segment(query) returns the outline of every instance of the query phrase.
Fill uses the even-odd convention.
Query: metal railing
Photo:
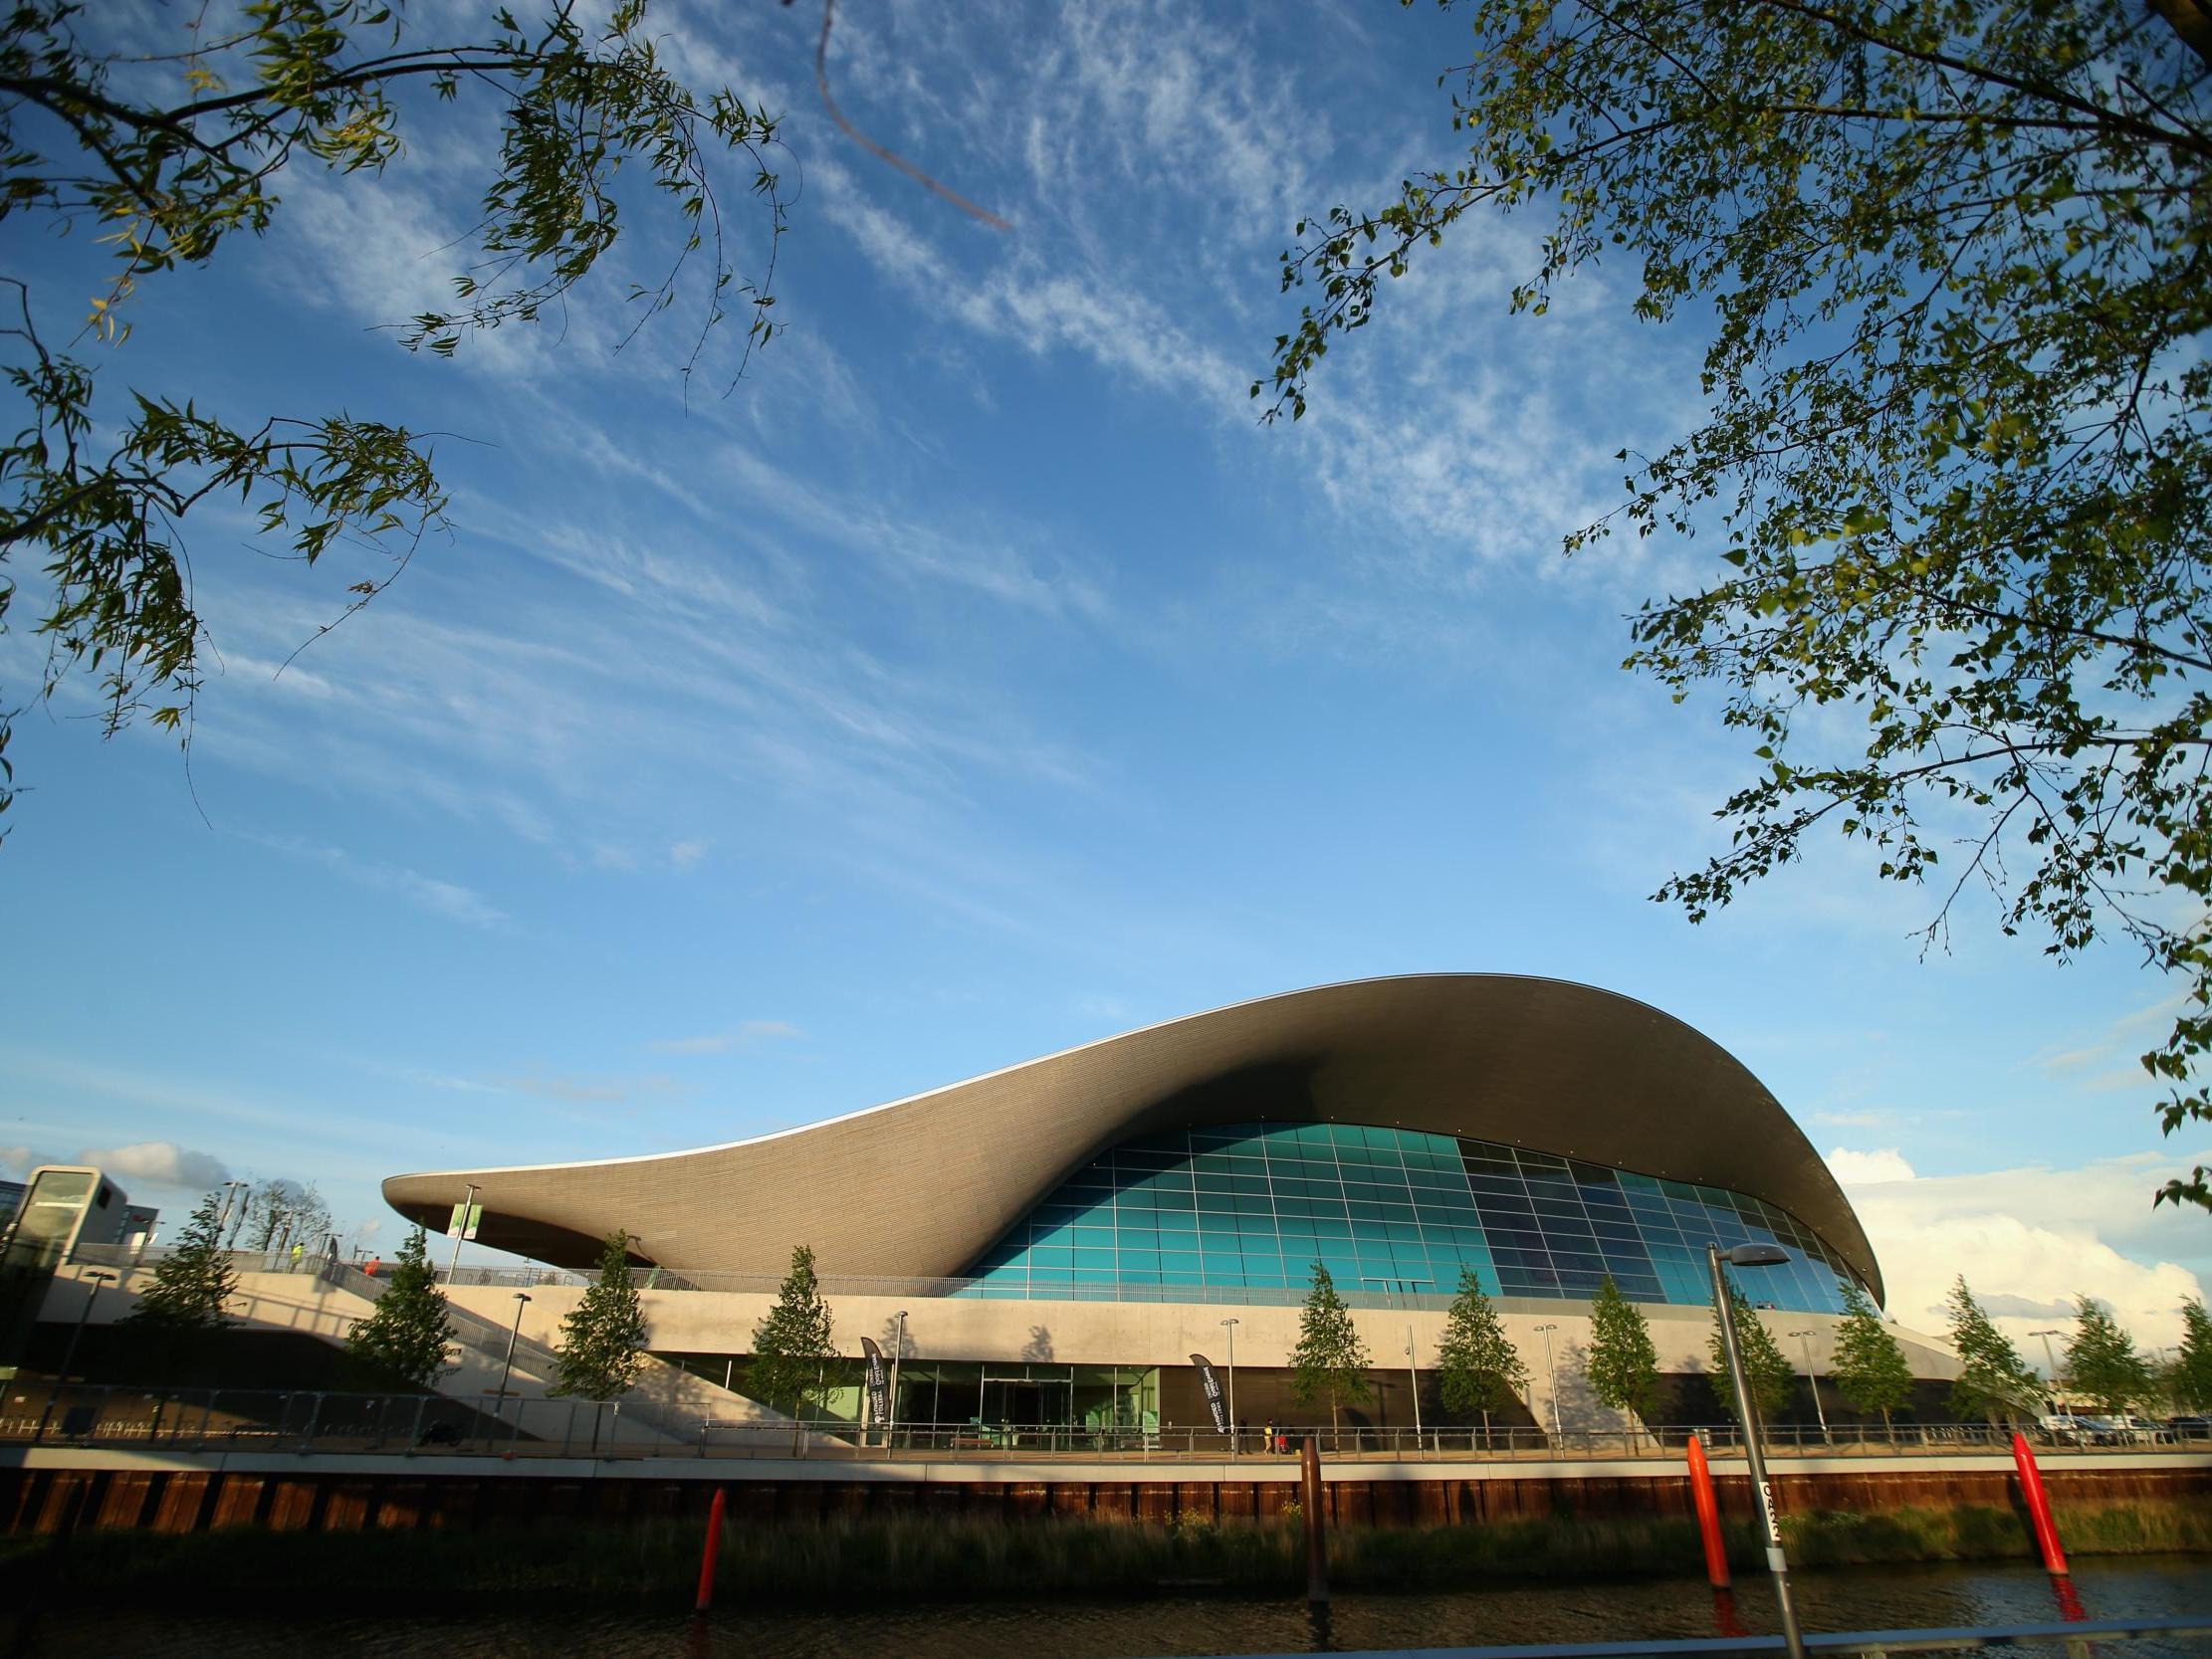
[[[1279,1288],[1168,1285],[1140,1282],[1016,1284],[974,1277],[872,1276],[822,1276],[818,1285],[824,1295],[860,1297],[1297,1308],[1307,1299],[1306,1287]],[[782,1283],[779,1274],[714,1269],[643,1267],[630,1269],[631,1282],[640,1290],[713,1292],[774,1297]],[[534,1265],[434,1268],[439,1283],[451,1286],[530,1290],[546,1287],[583,1288],[594,1281],[595,1273]],[[1338,1291],[1347,1306],[1358,1309],[1447,1312],[1452,1296],[1409,1288],[1382,1290],[1347,1286]],[[232,1251],[226,1252],[236,1272],[324,1272],[331,1260],[310,1250],[295,1259],[289,1251]],[[71,1263],[113,1268],[157,1264],[170,1246],[134,1252],[121,1245],[81,1245],[70,1256]],[[1561,1299],[1505,1296],[1490,1299],[1504,1313],[1557,1314]],[[1689,1317],[1702,1317],[1710,1311],[1700,1305],[1648,1304]],[[392,1263],[385,1257],[380,1271],[387,1275]]]
[[[439,1395],[244,1389],[178,1389],[17,1382],[0,1408],[0,1444],[220,1451],[774,1459],[795,1458],[909,1462],[1103,1461],[1248,1461],[1294,1469],[1290,1448],[1306,1433],[1317,1434],[1328,1456],[1344,1461],[1516,1463],[1639,1460],[1675,1465],[1692,1435],[1702,1435],[1716,1459],[1741,1451],[1734,1429],[1661,1426],[1636,1431],[1543,1431],[1527,1428],[1284,1428],[1271,1443],[1266,1430],[953,1422],[866,1429],[830,1418],[796,1422],[721,1417],[658,1402],[510,1397],[475,1400]],[[1770,1428],[1768,1455],[1779,1465],[1812,1458],[1907,1459],[1959,1454],[2008,1455],[2009,1433],[1982,1425],[1927,1425],[1893,1430]],[[2081,1462],[2148,1447],[2045,1444],[2044,1454]],[[2157,1449],[2212,1458],[2212,1438]]]
[[[2175,1616],[2137,1616],[1954,1628],[1805,1633],[1804,1644],[1808,1651],[1826,1656],[1885,1659],[1893,1655],[1959,1652],[1989,1647],[2012,1649],[2035,1643],[2064,1648],[2071,1659],[2094,1659],[2100,1645],[2122,1641],[2173,1642],[2212,1634],[2212,1617],[2194,1614]],[[1782,1635],[1740,1635],[1634,1642],[1634,1659],[1746,1659],[1785,1652]],[[1631,1644],[1611,1642],[1423,1649],[1425,1659],[1623,1659]],[[1262,1655],[1245,1655],[1240,1659],[1270,1659]]]

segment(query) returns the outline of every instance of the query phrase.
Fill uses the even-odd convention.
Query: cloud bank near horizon
[[[2109,1306],[2140,1348],[2153,1349],[2180,1342],[2182,1301],[2205,1295],[2199,1274],[2177,1259],[2202,1251],[2201,1218],[2151,1205],[2150,1192],[2166,1173],[2203,1158],[2143,1152],[2100,1159],[2076,1168],[2029,1166],[1947,1175],[1920,1175],[1896,1147],[1838,1148],[1826,1157],[1869,1234],[1886,1281],[1887,1311],[1908,1327],[1938,1335],[1948,1330],[1944,1299],[1960,1276],[2025,1357],[2041,1369],[2046,1360],[2039,1330],[2069,1330],[2077,1297],[2089,1296]],[[2052,1344],[2063,1354],[2064,1336]]]

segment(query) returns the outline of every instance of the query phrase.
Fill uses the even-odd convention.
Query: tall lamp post
[[[245,1218],[245,1203],[242,1195],[250,1190],[250,1184],[244,1181],[233,1180],[224,1182],[226,1196],[223,1211],[218,1221],[218,1233],[220,1237],[225,1222],[229,1222],[229,1232],[224,1248],[235,1248],[238,1235]]]
[[[1802,1329],[1787,1334],[1800,1339],[1804,1350],[1809,1384],[1824,1441],[1830,1439],[1830,1431],[1818,1385],[1818,1381],[1809,1338],[1816,1333],[1809,1329]]]
[[[513,1294],[516,1304],[514,1325],[511,1331],[498,1397],[503,1402],[506,1396],[515,1353],[519,1338],[519,1328],[524,1308],[532,1299],[527,1293],[519,1291]],[[518,1407],[517,1425],[519,1430],[521,1415]]]
[[[1773,1579],[1789,1659],[1805,1659],[1805,1648],[1790,1591],[1787,1566],[1760,1440],[1759,1421],[1743,1368],[1731,1297],[1722,1264],[1749,1267],[1784,1265],[1790,1260],[1787,1251],[1773,1244],[1743,1244],[1724,1251],[1717,1243],[1708,1243],[1708,1254],[1719,1323],[1744,1439],[1749,1474],[1765,1536],[1766,1556]]]
[[[1419,1393],[1418,1364],[1413,1324],[1409,1323],[1407,1330],[1407,1341],[1406,1351],[1409,1363],[1409,1376],[1413,1401],[1414,1423],[1417,1434],[1417,1451],[1423,1430]]]
[[[2049,1402],[2055,1410],[2058,1402],[2058,1371],[2051,1340],[2054,1336],[2063,1335],[2060,1330],[2050,1329],[2030,1333],[2042,1339],[2046,1350],[2047,1366],[2047,1377],[2051,1386],[2047,1391]]]
[[[887,1450],[894,1446],[900,1399],[899,1390],[900,1363],[905,1344],[908,1311],[901,1309],[897,1315],[897,1329],[892,1359],[890,1408],[888,1415],[886,1442]]]
[[[1234,1340],[1234,1330],[1240,1322],[1234,1316],[1219,1321],[1226,1334],[1228,1377],[1228,1411],[1230,1456],[1237,1454],[1238,1422],[1236,1411]]]
[[[1535,1330],[1544,1336],[1547,1367],[1547,1387],[1549,1392],[1553,1425],[1553,1437],[1555,1441],[1561,1434],[1561,1418],[1556,1386],[1556,1373],[1553,1358],[1552,1333],[1558,1329],[1555,1324],[1538,1325]]]
[[[96,1270],[83,1275],[88,1287],[88,1294],[78,1321],[73,1329],[56,1380],[49,1390],[34,1437],[34,1443],[42,1440],[57,1397],[69,1378],[83,1332],[103,1284],[116,1282],[116,1275]]]

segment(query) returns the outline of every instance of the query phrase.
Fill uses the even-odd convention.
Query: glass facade
[[[88,1242],[108,1242],[114,1234],[99,1225],[100,1213],[111,1206],[115,1192],[91,1169],[41,1168],[35,1175],[6,1236],[6,1265],[47,1272],[66,1258],[73,1244],[82,1238]]]
[[[1848,1270],[1807,1228],[1759,1198],[1493,1143],[1397,1130],[1336,1124],[1255,1124],[1174,1132],[1114,1147],[1080,1169],[1022,1218],[973,1269],[976,1295],[1007,1298],[1098,1297],[1105,1287],[1229,1287],[1301,1290],[1318,1258],[1342,1290],[1451,1296],[1464,1265],[1491,1296],[1588,1300],[1609,1272],[1631,1301],[1703,1305],[1711,1300],[1705,1243],[1773,1242],[1789,1252],[1790,1262],[1742,1277],[1751,1300],[1790,1311],[1840,1313]]]
[[[898,1370],[897,1421],[910,1426],[991,1425],[997,1428],[1156,1429],[1160,1428],[1160,1376],[1158,1368],[1031,1361],[965,1361],[907,1357]],[[860,1363],[847,1357],[824,1366],[824,1386],[807,1400],[807,1419],[849,1429],[861,1425],[863,1373]],[[747,1386],[747,1360],[735,1354],[661,1352],[657,1356],[724,1386],[743,1391]]]

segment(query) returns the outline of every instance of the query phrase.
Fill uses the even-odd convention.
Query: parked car
[[[2077,1414],[2061,1413],[2044,1416],[2038,1426],[2054,1444],[2091,1445],[2108,1445],[2116,1442],[2117,1432],[2113,1424],[2102,1418]]]
[[[2202,1415],[2184,1414],[2166,1418],[2166,1428],[2176,1441],[2201,1440],[2212,1439],[2212,1418]]]

